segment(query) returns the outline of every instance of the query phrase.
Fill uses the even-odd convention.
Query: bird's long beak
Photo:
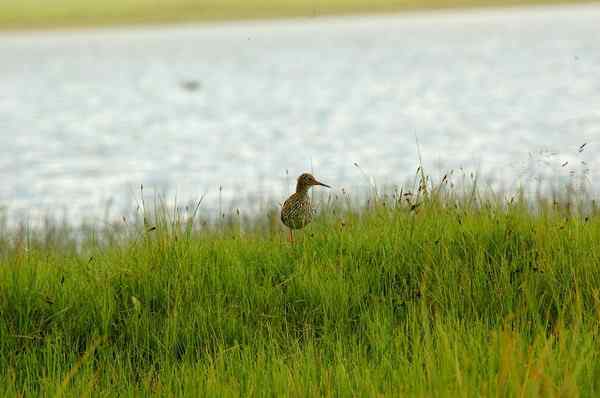
[[[318,185],[323,186],[329,188],[330,188],[332,187],[328,185],[318,181],[316,181],[315,185]]]

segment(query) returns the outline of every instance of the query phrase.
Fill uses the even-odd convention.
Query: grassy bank
[[[83,242],[77,240],[67,227],[5,233],[0,240],[0,394],[88,396],[97,395],[137,396],[141,394],[234,396],[245,395],[335,396],[388,394],[426,396],[597,396],[600,392],[600,291],[600,213],[591,200],[578,203],[568,198],[537,202],[534,209],[522,198],[483,200],[476,194],[458,197],[438,190],[436,194],[407,195],[402,193],[369,201],[363,208],[343,200],[322,203],[320,217],[290,246],[273,212],[250,221],[234,216],[214,225],[164,213],[157,220],[149,217],[145,226],[129,222],[107,229],[89,229]]]
[[[469,7],[572,3],[566,0],[427,0],[423,1],[411,0],[265,0],[126,0],[87,1],[73,0],[55,0],[51,2],[36,0],[3,0],[0,4],[0,29],[54,28],[60,27],[144,23],[176,22],[185,21],[213,21],[239,19],[316,16],[321,15],[358,13],[374,13],[407,10]]]

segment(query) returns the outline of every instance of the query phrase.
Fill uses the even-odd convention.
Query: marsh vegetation
[[[319,216],[291,246],[287,241],[275,208],[249,219],[234,213],[212,221],[201,218],[201,206],[143,212],[136,218],[108,226],[75,230],[66,226],[50,226],[36,230],[4,231],[0,241],[0,394],[5,395],[138,395],[143,394],[240,396],[288,395],[292,396],[406,394],[421,396],[595,396],[600,388],[599,316],[600,212],[594,199],[574,190],[536,198],[483,194],[475,186],[461,191],[445,178],[435,184],[420,184],[411,190],[401,189],[358,203],[345,195],[322,199]]]

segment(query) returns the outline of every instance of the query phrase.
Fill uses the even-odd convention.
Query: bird
[[[180,84],[181,88],[187,91],[192,92],[199,90],[201,88],[201,84],[199,81],[195,80],[185,80],[180,82]]]
[[[318,181],[311,173],[304,173],[299,176],[297,181],[296,192],[291,195],[284,203],[281,210],[281,220],[283,224],[289,228],[289,240],[293,243],[293,230],[303,228],[312,221],[313,211],[308,193],[309,187],[318,185],[324,187],[331,188],[330,186]]]

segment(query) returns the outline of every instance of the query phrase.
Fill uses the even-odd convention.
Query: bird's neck
[[[296,189],[296,193],[303,196],[307,195],[310,186],[298,183]]]

